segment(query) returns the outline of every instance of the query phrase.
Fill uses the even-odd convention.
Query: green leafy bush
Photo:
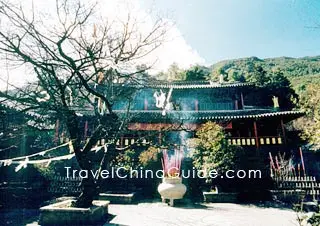
[[[200,128],[196,133],[196,138],[190,139],[188,142],[192,150],[191,155],[193,162],[194,166],[199,170],[206,170],[207,172],[211,170],[216,170],[221,173],[225,172],[226,170],[239,168],[240,164],[240,156],[242,152],[242,148],[238,146],[229,145],[226,143],[225,134],[221,126],[214,122],[208,122],[203,124]]]

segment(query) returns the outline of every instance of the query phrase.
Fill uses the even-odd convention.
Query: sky
[[[150,28],[155,17],[160,16],[172,24],[168,33],[168,40],[158,49],[148,56],[147,61],[151,62],[156,61],[152,72],[166,71],[172,63],[177,63],[179,67],[186,68],[198,64],[208,66],[222,60],[256,56],[260,58],[278,57],[282,56],[297,57],[320,55],[320,0],[85,0],[99,2],[98,9],[103,16],[110,18],[126,18],[129,9],[136,16],[146,20],[141,30]],[[8,69],[0,65],[0,78],[10,77],[9,82],[23,84],[32,77],[24,67],[14,70]],[[25,10],[32,7],[32,2],[41,12],[52,13],[55,8],[55,0],[11,0],[21,2],[26,6]],[[0,88],[4,86],[0,82]],[[22,80],[21,74],[25,75]]]
[[[320,0],[196,0],[163,0],[159,1],[147,0],[141,0],[143,7],[148,8],[153,7],[171,15],[186,42],[193,49],[203,58],[206,64],[211,64],[221,60],[236,58],[255,56],[262,58],[284,56],[295,57],[320,55]],[[319,28],[313,28],[319,25]]]

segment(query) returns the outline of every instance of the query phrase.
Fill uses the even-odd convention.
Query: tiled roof
[[[26,124],[30,126],[35,127],[39,129],[52,129],[54,128],[54,124],[52,124],[49,120],[50,116],[46,115],[42,115],[33,110],[27,111],[22,111],[30,106],[26,105],[25,105],[18,102],[2,98],[0,98],[1,102],[0,107],[1,108],[6,111],[11,112],[11,114],[19,116],[24,116],[26,120]],[[47,111],[49,115],[50,113],[51,112]]]
[[[271,109],[251,109],[249,110],[228,110],[206,111],[172,111],[166,112],[166,114],[162,116],[162,111],[130,111],[130,116],[132,119],[132,121],[139,121],[168,120],[186,120],[191,121],[208,120],[231,119],[251,119],[249,118],[255,119],[271,117],[286,116],[290,116],[293,118],[297,118],[303,115],[304,113],[300,111],[275,111]],[[114,111],[121,115],[125,115],[125,111]]]
[[[222,83],[209,81],[177,81],[173,82],[163,81],[153,81],[153,82],[142,84],[128,84],[126,85],[130,87],[143,88],[166,88],[183,89],[204,88],[226,88],[235,87],[252,86],[252,84],[250,83],[230,82],[226,82]]]

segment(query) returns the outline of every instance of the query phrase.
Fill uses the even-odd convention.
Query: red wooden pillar
[[[194,101],[195,107],[195,111],[198,111],[199,109],[199,101],[197,100]]]
[[[254,132],[256,144],[256,147],[259,148],[259,141],[258,137],[257,122],[255,121],[253,122]]]
[[[285,146],[287,144],[286,135],[284,123],[282,117],[280,121],[281,125],[282,133]]]

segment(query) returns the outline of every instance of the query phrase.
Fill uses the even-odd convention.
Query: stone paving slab
[[[187,205],[182,205],[175,207],[170,207],[164,203],[156,202],[152,202],[148,203],[142,203],[135,205],[119,205],[113,204],[109,205],[109,213],[115,217],[112,220],[103,226],[113,226],[117,225],[126,226],[195,226],[204,226],[299,226],[296,220],[297,214],[293,211],[285,209],[259,207],[252,205],[231,204],[225,203],[200,204],[195,206]]]
[[[259,207],[255,205],[248,205],[225,203],[195,204],[186,202],[178,204],[174,207],[169,206],[156,200],[150,200],[131,205],[115,204],[109,204],[109,215],[110,213],[109,223],[106,223],[102,226],[114,226],[118,225],[123,226],[207,226],[299,226],[296,220],[297,214],[293,211],[288,209],[269,207]],[[0,211],[0,225],[17,225],[38,226],[38,217],[39,210],[26,209],[24,210],[13,210],[5,212]],[[274,204],[270,205],[263,204],[258,206],[274,206]]]

